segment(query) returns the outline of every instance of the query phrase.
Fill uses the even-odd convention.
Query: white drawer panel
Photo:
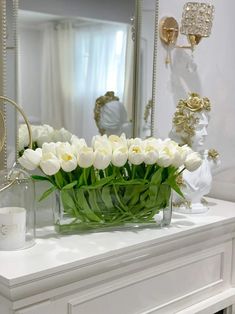
[[[198,254],[191,258],[185,256],[186,263],[183,258],[181,263],[177,260],[171,264],[171,268],[160,270],[156,267],[150,275],[150,270],[146,270],[146,278],[140,277],[136,273],[136,282],[128,284],[127,282],[123,287],[118,289],[111,285],[91,291],[86,294],[78,295],[68,303],[69,314],[130,314],[144,313],[146,311],[155,308],[154,313],[165,313],[164,308],[157,310],[158,306],[172,302],[172,301],[196,294],[203,290],[211,290],[213,294],[213,288],[224,285],[223,280],[224,273],[223,269],[224,263],[224,250],[213,254],[211,251],[207,256]],[[208,296],[205,293],[205,298]]]

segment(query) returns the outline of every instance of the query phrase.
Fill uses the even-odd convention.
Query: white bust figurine
[[[208,206],[203,197],[209,193],[211,188],[213,172],[220,164],[219,154],[213,149],[207,150],[203,150],[204,141],[207,135],[207,129],[209,121],[209,113],[211,109],[209,98],[202,98],[196,93],[190,94],[188,99],[179,101],[173,120],[173,127],[170,133],[170,137],[181,145],[187,144],[195,151],[201,154],[202,160],[202,164],[196,171],[190,172],[184,169],[182,176],[179,181],[180,187],[185,197],[185,200],[177,194],[174,194],[173,199],[173,208],[177,211],[187,213],[202,213],[208,211]]]
[[[132,123],[128,121],[127,113],[125,108],[123,104],[119,100],[119,98],[114,95],[114,92],[110,91],[103,96],[99,97],[96,101],[95,107],[94,111],[96,124],[98,128],[101,135],[105,134],[110,135],[116,135],[120,136],[124,132],[127,138],[132,136]]]

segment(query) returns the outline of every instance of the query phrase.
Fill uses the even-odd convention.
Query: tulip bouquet
[[[48,125],[44,124],[45,125],[32,125],[31,127],[32,131],[32,135],[33,147],[35,149],[40,147],[41,148],[43,144],[43,143],[47,142],[70,142],[73,135],[68,131],[66,129],[62,128],[58,130]],[[19,128],[19,146],[20,156],[23,154],[24,150],[28,147],[29,139],[29,135],[28,131],[27,126],[26,124],[21,124]]]
[[[33,170],[39,167],[44,175],[32,177],[36,180],[48,180],[53,186],[42,194],[41,200],[45,198],[51,193],[56,191],[58,204],[55,216],[56,229],[62,233],[68,233],[75,230],[82,230],[92,228],[121,225],[128,223],[154,223],[158,214],[158,221],[162,209],[169,207],[171,189],[182,195],[176,179],[185,168],[194,172],[201,164],[200,154],[192,151],[187,145],[181,147],[175,142],[169,139],[163,140],[152,138],[143,140],[139,138],[128,139],[123,135],[119,136],[113,135],[95,136],[89,148],[84,140],[73,136],[70,143],[44,143],[42,147],[35,150],[27,149],[19,159],[19,163],[28,170]],[[162,219],[159,224],[165,224]]]

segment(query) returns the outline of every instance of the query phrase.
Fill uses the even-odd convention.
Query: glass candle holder
[[[35,194],[34,183],[28,173],[21,169],[16,167],[12,168],[14,169],[0,171],[0,250],[16,250],[28,248],[34,244],[35,234]]]

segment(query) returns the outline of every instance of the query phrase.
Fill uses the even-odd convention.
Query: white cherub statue
[[[207,135],[207,129],[209,121],[209,115],[211,108],[210,102],[208,98],[202,98],[196,93],[190,94],[188,99],[179,101],[173,119],[173,127],[170,133],[170,138],[182,145],[187,144],[195,151],[197,151],[202,156],[202,164],[196,171],[191,172],[184,170],[178,182],[185,197],[184,199],[178,195],[174,194],[173,199],[173,206],[174,210],[185,213],[202,213],[208,211],[208,206],[203,197],[209,193],[211,188],[213,171],[220,165],[220,160],[219,155],[216,150],[212,149],[208,150],[203,150],[202,147],[204,144],[205,138]]]

